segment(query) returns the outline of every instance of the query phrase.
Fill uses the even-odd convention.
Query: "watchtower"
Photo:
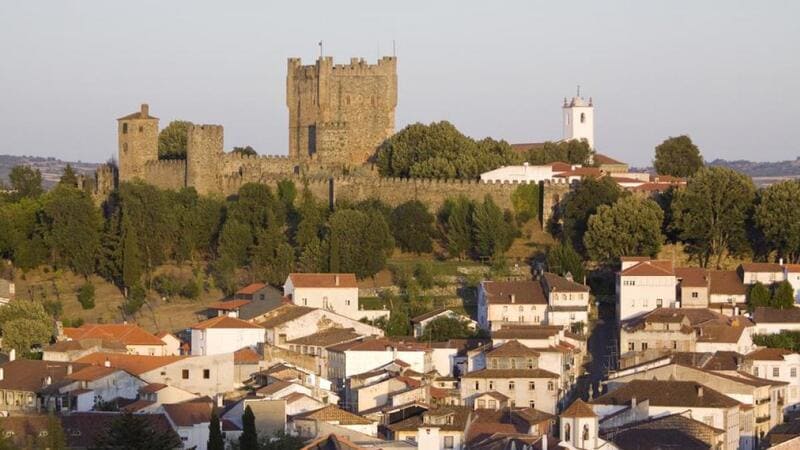
[[[118,143],[119,177],[120,181],[128,181],[138,178],[144,180],[145,176],[145,164],[149,161],[158,160],[158,145],[159,119],[149,115],[149,108],[148,104],[142,104],[139,111],[125,116],[118,119]]]
[[[577,95],[570,100],[564,97],[563,112],[563,140],[574,140],[587,139],[590,148],[594,149],[593,102],[591,96],[588,101],[580,96],[580,89],[578,89]]]
[[[321,56],[314,65],[303,66],[299,58],[289,58],[288,62],[286,103],[289,110],[289,157],[299,160],[315,159],[326,164],[357,165],[367,162],[381,142],[394,133],[397,98],[397,58],[384,56],[373,65],[367,64],[363,58],[352,58],[348,65],[334,65],[333,58]]]

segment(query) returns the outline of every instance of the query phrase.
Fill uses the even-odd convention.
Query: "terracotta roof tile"
[[[546,378],[555,379],[559,378],[559,375],[543,369],[535,368],[537,369],[483,369],[467,373],[462,376],[463,379],[481,379],[490,378],[501,379],[516,378],[520,379],[537,378]]]
[[[449,309],[445,308],[440,308],[425,313],[410,319],[412,323],[418,323],[436,316],[445,312],[450,311]]]
[[[245,347],[234,352],[234,364],[256,364],[262,360],[262,356],[250,347]]]
[[[109,375],[115,372],[119,371],[119,369],[110,367],[98,366],[87,366],[68,375],[66,378],[77,381],[94,381]]]
[[[247,295],[252,295],[267,286],[263,283],[253,283],[246,286],[236,291],[236,294]]]
[[[162,405],[166,414],[176,426],[190,427],[196,425],[210,422],[213,405],[211,403],[199,401],[197,402],[190,401],[188,402]]]
[[[520,343],[516,340],[510,340],[499,346],[494,348],[486,353],[486,357],[516,357],[518,356],[525,357],[529,356],[534,357],[538,357],[540,354],[534,350]]]
[[[596,164],[605,165],[627,165],[626,163],[619,161],[608,156],[604,154],[599,153],[595,153],[593,159]]]
[[[589,292],[589,287],[585,285],[568,280],[568,279],[552,273],[546,272],[543,276],[546,283],[549,287],[551,291],[560,292]]]
[[[134,324],[85,324],[78,328],[64,328],[64,334],[71,339],[75,340],[92,339],[92,338],[99,339],[119,341],[127,345],[166,345],[161,339]]]
[[[764,263],[752,262],[750,263],[742,263],[740,266],[742,270],[746,272],[767,273],[782,273],[783,269],[781,265],[777,263]]]
[[[303,413],[294,416],[295,419],[310,419],[327,422],[335,422],[340,425],[369,425],[374,423],[372,420],[359,416],[343,410],[334,405],[329,405],[317,410]]]
[[[153,401],[140,399],[133,402],[120,408],[120,411],[134,413],[138,412],[143,409],[153,405],[156,403]]]
[[[647,399],[651,406],[661,407],[665,406],[684,407],[729,408],[738,406],[739,402],[715,390],[696,382],[690,381],[656,380],[632,380],[613,391],[597,398],[590,402],[591,404],[606,405],[629,405],[634,397],[639,401]]]
[[[334,327],[306,336],[288,341],[287,344],[304,345],[310,345],[324,347],[354,340],[363,336],[355,332],[353,328],[336,328]]]
[[[565,410],[561,413],[561,417],[598,417],[590,405],[583,401],[582,399],[578,398]]]
[[[259,325],[239,319],[227,316],[220,316],[197,323],[190,328],[195,329],[263,329],[263,327]]]
[[[114,420],[120,417],[121,413],[101,412],[73,412],[61,417],[62,425],[67,442],[67,448],[93,448],[98,437],[103,431],[109,429]],[[179,439],[179,437],[164,414],[142,414],[144,415],[136,415],[149,423],[149,427],[163,433],[168,433],[173,435],[175,439]]]
[[[258,322],[259,325],[266,329],[272,329],[285,323],[299,318],[316,310],[315,308],[308,307],[291,304],[284,304],[268,312],[263,319]]]
[[[428,345],[419,342],[402,340],[395,340],[387,338],[379,338],[369,337],[327,347],[328,351],[340,352],[345,351],[378,351],[385,350],[390,348],[399,351],[428,351]]]
[[[647,260],[634,265],[621,272],[620,275],[625,276],[675,276],[671,261]]]
[[[71,364],[73,370],[79,370],[88,366],[86,364],[50,361],[17,359],[0,365],[3,369],[4,375],[0,383],[0,389],[16,390],[30,392],[36,392],[44,386],[44,382],[47,377],[51,377],[52,383],[57,383],[65,379],[67,375],[68,368]]]
[[[784,309],[780,309],[765,307],[757,307],[753,314],[753,320],[757,323],[800,323],[800,308],[795,307]]]
[[[791,350],[779,348],[762,348],[749,353],[745,357],[749,360],[767,360],[780,361],[784,360],[784,355],[794,354]]]
[[[488,281],[481,284],[485,292],[486,297],[489,304],[546,304],[547,302],[541,284],[536,281],[528,280],[530,281]]]
[[[743,284],[741,279],[736,271],[715,270],[708,273],[710,282],[709,287],[709,294],[730,295],[747,295],[747,286]]]
[[[682,267],[678,268],[675,268],[675,275],[679,279],[681,287],[708,287],[709,283],[708,271],[702,268],[688,267]]]
[[[139,389],[140,394],[141,393],[152,393],[157,392],[167,387],[169,387],[165,384],[159,383],[151,383],[149,384],[144,386]]]
[[[493,331],[491,335],[493,339],[545,339],[559,334],[564,328],[560,326],[532,325],[506,325],[497,330]]]
[[[327,288],[357,288],[357,283],[355,275],[351,273],[292,273],[288,275],[294,287]]]
[[[208,309],[212,309],[226,311],[235,310],[240,308],[252,302],[248,300],[228,300],[230,301],[225,301],[214,303],[208,306]]]
[[[98,352],[82,357],[75,362],[79,363],[103,366],[107,360],[111,367],[118,368],[134,375],[139,375],[176,362],[187,356],[158,356],[134,355],[100,352]]]

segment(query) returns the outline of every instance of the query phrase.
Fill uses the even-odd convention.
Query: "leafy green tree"
[[[252,254],[252,265],[256,276],[260,279],[264,279],[271,284],[278,286],[284,282],[289,273],[293,272],[294,266],[294,249],[290,246],[284,233],[274,225],[264,229],[258,236],[257,243],[253,249]]]
[[[795,352],[800,351],[800,332],[794,331],[781,331],[780,333],[764,335],[753,335],[753,341],[755,345],[771,348],[782,348],[795,351]]]
[[[130,219],[126,214],[122,220],[122,278],[123,286],[129,288],[139,284],[144,271],[142,258],[136,234],[133,225],[130,225]]]
[[[42,180],[41,172],[37,169],[32,168],[28,166],[15,166],[10,170],[9,178],[12,189],[16,190],[15,198],[35,198],[39,196],[43,193]]]
[[[784,280],[774,286],[773,296],[770,303],[772,307],[782,309],[793,308],[795,303],[794,298],[794,289],[788,281]]]
[[[4,349],[14,349],[20,354],[29,354],[33,346],[47,344],[51,338],[52,320],[47,314],[42,304],[37,302],[19,299],[0,308],[0,331],[2,335]]]
[[[251,408],[247,406],[242,417],[242,433],[239,438],[239,442],[240,450],[259,450],[258,436],[255,425],[255,417]]]
[[[765,307],[770,306],[771,297],[769,289],[760,282],[755,282],[750,288],[748,294],[748,307],[751,312],[755,310],[758,307]]]
[[[420,339],[421,341],[432,342],[437,342],[446,341],[450,339],[457,339],[470,337],[475,333],[470,329],[469,322],[453,317],[448,317],[439,317],[433,320],[425,327],[424,332]]]
[[[398,308],[392,307],[391,314],[386,326],[386,332],[387,336],[407,336],[411,335],[410,321],[408,313],[404,305]]]
[[[755,192],[755,188],[750,178],[731,169],[720,167],[701,168],[689,181],[686,188],[677,192],[673,205],[673,213],[675,225],[680,237],[687,245],[689,252],[697,255],[702,266],[706,268],[713,257],[715,267],[720,268],[721,261],[726,252],[736,252],[746,246],[746,220],[752,209]]]
[[[63,171],[63,173],[60,179],[59,184],[71,187],[78,187],[78,179],[76,173],[70,164],[67,164]]]
[[[77,298],[79,302],[84,310],[93,309],[95,306],[95,289],[94,285],[90,281],[86,281],[78,290]]]
[[[556,243],[548,250],[546,258],[548,270],[561,276],[564,276],[569,273],[577,283],[584,280],[585,273],[580,255],[567,243]]]
[[[598,208],[602,205],[611,205],[622,196],[622,192],[617,183],[610,177],[604,177],[600,179],[584,178],[577,187],[563,198],[561,213],[554,217],[561,217],[563,224],[563,236],[578,253],[585,254],[584,241],[584,235],[588,226],[589,217],[596,213]]]
[[[703,166],[703,160],[698,148],[687,135],[683,135],[676,137],[670,137],[664,141],[655,148],[655,154],[654,167],[659,175],[669,175],[684,178],[692,176]]]
[[[256,156],[259,154],[250,146],[248,145],[244,147],[234,147],[231,152],[239,154],[245,156]]]
[[[110,426],[97,435],[95,447],[99,449],[152,450],[172,450],[181,446],[180,437],[170,428],[161,430],[152,428],[145,415],[135,415],[131,413],[124,413],[112,420]]]
[[[406,177],[474,179],[484,172],[519,160],[506,141],[495,141],[488,138],[477,141],[462,134],[450,123],[444,121],[425,125],[418,123],[409,125],[382,143],[377,152],[376,159],[379,170],[382,176]]]
[[[472,246],[472,231],[473,225],[472,220],[475,207],[473,202],[462,195],[455,199],[447,199],[443,205],[439,213],[439,220],[441,232],[443,236],[444,243],[450,255],[461,259],[469,252]]]
[[[158,138],[158,151],[159,159],[185,159],[186,155],[188,139],[188,130],[192,123],[187,121],[174,120],[166,127],[160,131]]]
[[[619,199],[612,205],[602,205],[598,207],[596,214],[590,217],[587,230],[584,236],[584,245],[588,254],[592,259],[606,263],[617,262],[621,256],[656,256],[664,240],[661,230],[663,219],[663,213],[659,206],[652,200],[633,196],[627,196]]]
[[[760,200],[755,211],[755,220],[756,224],[763,234],[771,248],[775,250],[786,259],[792,262],[800,262],[800,181],[790,180],[774,184],[761,191]]]
[[[18,268],[25,270],[37,267],[46,260],[49,251],[44,240],[40,219],[42,215],[42,205],[39,199],[24,198],[15,202],[5,204],[0,209],[0,256],[12,260]]]
[[[249,247],[253,244],[253,240],[250,228],[245,224],[234,219],[227,220],[222,228],[219,241],[219,257],[231,262],[236,266],[242,266],[247,263]]]
[[[315,237],[306,244],[302,250],[299,258],[297,262],[297,268],[302,272],[312,273],[328,271],[328,259],[329,259],[327,242]]]
[[[301,251],[313,241],[319,242],[321,238],[326,219],[325,208],[316,200],[311,192],[306,186],[301,193],[298,209],[299,220],[294,235],[294,241]]]
[[[434,286],[435,280],[432,266],[430,262],[426,261],[422,261],[415,264],[413,272],[414,277],[417,281],[422,289],[429,289]]]
[[[44,204],[44,220],[46,224],[45,240],[53,252],[55,260],[71,268],[74,272],[87,277],[94,272],[96,255],[100,244],[100,237],[102,222],[100,212],[94,205],[93,201],[86,193],[75,188],[64,185],[60,185],[47,194]]]
[[[195,258],[209,255],[221,228],[223,208],[222,202],[214,198],[208,197],[200,197],[194,188],[188,187],[176,192],[165,192],[168,203],[175,213],[178,229],[182,230],[177,234],[177,244],[174,249],[176,261],[180,262]]]
[[[587,139],[555,142],[546,142],[540,147],[534,147],[528,151],[525,160],[531,164],[538,165],[548,164],[554,162],[563,162],[573,164],[589,165],[593,158],[594,152],[589,145]]]
[[[270,221],[279,221],[282,227],[285,221],[286,212],[283,204],[269,186],[257,183],[247,183],[240,188],[236,197],[229,205],[227,220],[235,220],[250,227],[251,239],[253,241],[260,230],[270,225]]]
[[[294,203],[297,196],[297,190],[296,186],[292,180],[287,179],[283,179],[278,182],[277,187],[277,194],[278,198],[283,205],[286,210],[290,210],[294,208]]]
[[[417,200],[412,200],[402,204],[395,208],[391,215],[392,232],[396,242],[404,251],[418,253],[416,254],[432,252],[432,237],[434,233],[434,217],[423,203]]]
[[[225,441],[222,434],[221,429],[219,417],[216,410],[213,410],[211,416],[209,424],[209,438],[207,444],[207,450],[225,450]]]
[[[332,214],[329,221],[330,271],[335,272],[354,272],[358,278],[364,278],[373,275],[385,267],[386,260],[395,246],[386,221],[378,212],[368,213],[351,209],[342,209]]]
[[[540,194],[538,185],[532,183],[518,186],[511,195],[511,199],[515,214],[517,219],[520,223],[524,223],[539,217],[540,207]]]
[[[516,230],[512,222],[508,220],[498,205],[487,195],[482,203],[477,205],[473,211],[472,224],[473,222],[473,240],[475,247],[476,254],[483,257],[494,259],[502,256],[510,247],[516,234]]]

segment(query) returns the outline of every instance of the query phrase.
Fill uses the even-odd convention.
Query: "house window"
[[[514,391],[515,389],[515,382],[513,381],[509,381],[508,386],[508,390],[510,391]]]
[[[482,408],[481,409],[485,408],[485,400],[481,399],[479,400],[478,401],[478,408]]]
[[[189,379],[189,370],[187,369],[183,369],[182,372],[182,379]]]
[[[564,427],[564,440],[566,441],[570,441],[571,439],[571,427],[569,423],[566,423]]]
[[[580,118],[580,123],[585,123],[585,113],[581,113]]]
[[[351,302],[350,300],[346,300],[345,302],[346,306],[350,306]]]
[[[530,408],[535,409],[535,401],[531,400],[530,402],[529,400],[529,406]]]
[[[259,297],[259,299],[263,301],[264,299],[265,301],[265,296],[264,294],[260,294]]]
[[[454,440],[453,436],[445,436],[444,439],[444,448],[453,448],[454,446]]]
[[[554,389],[554,383],[552,381],[548,381],[548,391],[553,391]]]
[[[574,321],[576,317],[575,313],[570,313],[569,317],[570,319],[570,321]]]
[[[490,380],[488,383],[488,388],[489,390],[493,390],[494,388],[494,384],[493,380]]]
[[[697,298],[699,297],[699,293],[697,292],[692,292],[691,295],[692,298]]]
[[[759,376],[759,369],[757,366],[753,368],[753,375],[757,377]]]
[[[672,347],[673,349],[677,349],[677,341],[672,341]]]
[[[488,401],[488,405],[489,409],[496,409],[497,407],[496,401],[491,399],[489,400]]]
[[[780,370],[779,367],[773,367],[772,372],[772,376],[774,377],[778,377],[781,375],[779,374]]]
[[[530,391],[534,391],[535,389],[535,382],[529,382],[529,389]]]
[[[790,370],[790,376],[793,378],[797,377],[797,369],[796,367],[792,367]]]
[[[524,316],[520,315],[518,318],[518,322],[522,323],[523,321],[524,323]]]
[[[641,350],[643,351],[647,350],[648,346],[646,342],[642,342],[641,345]]]
[[[624,286],[634,286],[635,284],[635,280],[625,280],[623,283]]]
[[[628,345],[628,351],[634,351],[635,349],[635,343],[633,342],[629,342]]]
[[[122,129],[122,133],[125,134],[129,133],[128,132],[128,125],[127,123],[123,123]]]
[[[476,381],[475,384],[475,389],[476,391],[480,389],[479,385],[479,381]]]
[[[663,303],[663,300],[661,299],[657,299],[656,302],[656,306],[657,308],[661,308]]]
[[[203,369],[203,378],[206,379],[210,379],[210,369]]]
[[[140,133],[143,132],[143,126],[139,126],[139,131]]]
[[[646,307],[644,308],[648,307],[648,301],[649,300],[645,299],[643,301],[643,307]]]
[[[307,298],[303,298],[302,301],[304,306],[307,306],[308,304]]]

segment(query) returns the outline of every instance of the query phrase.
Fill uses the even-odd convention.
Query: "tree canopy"
[[[570,273],[575,281],[579,282],[583,282],[585,273],[580,255],[575,251],[569,243],[556,243],[548,250],[546,258],[548,270],[553,273],[564,276]]]
[[[584,244],[588,254],[594,260],[609,263],[618,261],[621,256],[656,256],[662,245],[664,237],[661,233],[661,228],[663,220],[663,213],[661,209],[653,200],[632,196],[627,196],[619,199],[612,205],[602,205],[598,207],[596,214],[592,215],[588,222],[588,228],[584,236]]]
[[[11,187],[16,191],[15,198],[35,198],[42,194],[43,190],[42,183],[42,176],[40,170],[27,166],[20,166],[12,167],[9,176]]]
[[[245,156],[257,156],[258,154],[254,148],[248,145],[244,147],[234,147],[231,152],[239,154]]]
[[[451,178],[472,179],[489,170],[519,161],[508,143],[487,138],[477,141],[464,135],[449,122],[443,121],[426,125],[419,123],[409,125],[382,143],[378,149],[376,157],[378,168],[382,176],[433,178]]]
[[[540,147],[533,147],[524,156],[526,161],[533,165],[542,165],[554,162],[564,162],[572,164],[591,165],[594,154],[586,139],[579,140],[573,139],[574,140],[554,142],[547,141]]]
[[[774,184],[761,191],[759,204],[755,208],[755,222],[765,237],[771,249],[776,251],[784,258],[791,262],[800,262],[800,181],[790,180]]]
[[[670,137],[664,141],[655,148],[655,153],[654,168],[659,175],[668,175],[685,178],[694,175],[703,165],[703,159],[698,148],[687,135],[683,135],[676,137]]]
[[[690,253],[696,256],[703,267],[707,267],[711,261],[718,268],[725,252],[738,252],[747,245],[745,223],[753,206],[755,188],[750,178],[731,169],[719,167],[706,167],[701,169],[689,180],[686,188],[678,191],[672,205],[674,221],[673,225]]]
[[[179,437],[171,428],[163,430],[154,429],[145,415],[136,415],[129,413],[123,413],[111,421],[110,427],[99,433],[95,445],[98,449],[130,449],[171,450],[180,446],[181,442]]]
[[[417,253],[418,254],[432,251],[432,240],[434,233],[434,217],[423,203],[417,200],[411,200],[400,205],[391,212],[391,219],[392,231],[396,242],[404,251]]]
[[[159,159],[185,159],[186,155],[188,139],[188,130],[192,123],[187,121],[178,120],[174,120],[161,130],[158,137],[158,153]]]
[[[560,213],[555,218],[561,217],[563,224],[562,234],[565,240],[570,243],[579,253],[585,253],[584,244],[584,235],[587,229],[589,219],[601,205],[611,205],[623,194],[619,186],[611,177],[604,177],[600,179],[584,178],[577,187],[564,197]]]
[[[354,272],[358,278],[365,278],[373,275],[383,268],[394,246],[394,241],[384,217],[379,212],[365,212],[353,209],[344,209],[334,212],[331,216],[329,221],[330,271],[335,272]]]
[[[19,355],[29,354],[33,346],[40,346],[49,343],[52,333],[52,327],[53,321],[49,316],[40,302],[19,299],[0,308],[0,328],[4,348],[15,349]]]
[[[427,342],[439,342],[446,341],[450,339],[456,339],[472,337],[475,332],[469,327],[469,322],[453,317],[444,316],[435,319],[428,323],[420,340]]]

